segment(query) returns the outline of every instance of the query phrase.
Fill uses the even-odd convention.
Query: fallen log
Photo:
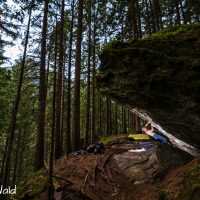
[[[132,113],[136,114],[142,119],[150,122],[152,126],[158,130],[160,132],[167,137],[172,144],[178,148],[186,152],[195,157],[199,156],[200,154],[200,150],[185,142],[177,138],[171,134],[165,131],[160,125],[156,123],[150,118],[148,114],[141,110],[137,109],[130,109]]]

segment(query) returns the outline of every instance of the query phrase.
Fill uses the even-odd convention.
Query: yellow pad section
[[[133,138],[135,140],[149,140],[150,138],[151,137],[146,134],[130,134],[129,133],[128,138]]]

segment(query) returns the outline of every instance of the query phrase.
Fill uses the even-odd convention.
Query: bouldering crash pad
[[[130,134],[129,133],[128,138],[131,138],[135,140],[148,140],[151,138],[146,134]]]

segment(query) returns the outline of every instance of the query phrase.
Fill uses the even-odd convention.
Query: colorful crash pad
[[[128,138],[131,138],[135,140],[149,140],[150,138],[151,137],[146,134],[130,134],[129,133]]]

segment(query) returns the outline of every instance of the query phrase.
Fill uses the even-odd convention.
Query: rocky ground
[[[138,199],[142,200],[177,199],[185,199],[181,195],[184,185],[184,181],[190,169],[197,161],[195,160],[189,155],[172,146],[158,142],[154,140],[148,141],[131,141],[126,138],[120,138],[111,142],[107,145],[104,153],[100,154],[87,153],[76,155],[72,155],[60,159],[55,163],[54,168],[55,180],[58,186],[55,195],[55,199],[60,200],[85,200],[89,199],[94,200],[133,200]],[[37,198],[42,199],[46,199],[46,190]],[[146,151],[136,152],[142,149]],[[197,191],[194,195],[199,195]]]

